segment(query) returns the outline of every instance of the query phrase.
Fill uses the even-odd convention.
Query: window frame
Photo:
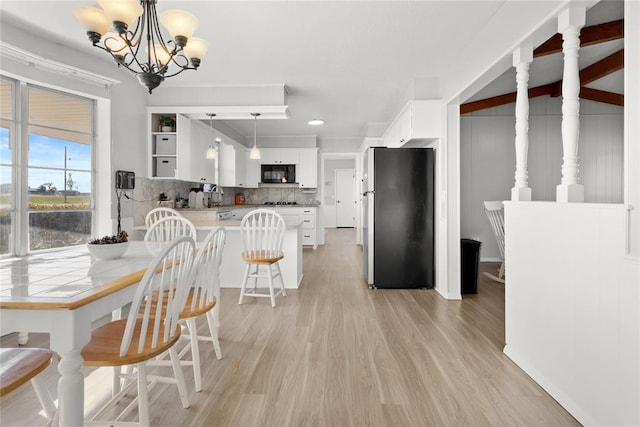
[[[87,101],[91,104],[92,125],[91,140],[91,164],[90,168],[91,180],[91,195],[88,209],[74,209],[68,211],[91,211],[91,236],[95,235],[98,227],[98,208],[96,202],[96,193],[100,177],[97,171],[98,131],[98,112],[100,108],[98,100],[88,96],[84,96],[59,88],[54,88],[21,79],[0,74],[0,79],[12,83],[14,89],[12,102],[14,109],[14,116],[9,129],[9,142],[11,149],[12,178],[11,235],[9,245],[9,253],[0,255],[0,259],[13,256],[22,256],[32,253],[39,253],[66,249],[75,245],[54,248],[30,250],[29,221],[29,214],[36,211],[29,208],[29,187],[28,176],[30,167],[29,162],[29,129],[31,125],[29,121],[29,87],[80,99]]]

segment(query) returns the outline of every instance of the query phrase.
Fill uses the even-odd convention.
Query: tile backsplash
[[[236,193],[244,193],[247,204],[264,204],[267,202],[296,202],[299,204],[318,204],[318,193],[303,193],[301,189],[288,187],[285,188],[270,187],[266,188],[249,189],[239,188],[235,188],[225,189],[225,196],[228,189],[232,191],[234,199]],[[230,204],[233,204],[234,200],[232,200]]]
[[[160,193],[164,193],[168,200],[174,201],[179,193],[181,197],[186,199],[191,188],[199,185],[188,182],[175,180],[153,180],[136,176],[136,187],[133,191],[134,208],[133,212],[135,225],[143,225],[147,213],[152,209],[158,206]],[[251,189],[244,188],[222,187],[223,194],[221,204],[226,205],[233,205],[235,201],[235,194],[240,193],[245,195],[246,204],[264,204],[268,202],[295,202],[299,204],[319,204],[319,194],[304,192],[300,189],[291,187],[281,188],[274,187]]]

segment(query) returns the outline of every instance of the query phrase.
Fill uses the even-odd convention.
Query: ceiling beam
[[[506,94],[462,104],[460,106],[460,114],[464,114],[511,103],[515,102],[516,98],[516,92]],[[528,97],[531,98],[548,95],[552,95],[555,89],[555,83],[544,85],[528,89]]]
[[[624,48],[591,65],[586,67],[580,71],[580,78],[581,88],[580,97],[586,99],[602,102],[615,105],[622,105],[624,96],[615,93],[597,90],[584,87],[585,85],[624,68]],[[460,115],[498,106],[515,102],[516,98],[516,91],[511,93],[483,99],[463,104],[460,105]],[[562,95],[562,80],[556,82],[541,86],[536,87],[529,89],[529,98],[534,98],[540,96],[548,95],[552,97],[557,97]],[[586,89],[586,96],[582,96],[582,89]]]
[[[581,85],[585,85],[606,76],[624,68],[624,49],[622,49],[591,65],[586,67],[580,71],[580,81]]]
[[[624,106],[624,95],[590,88],[586,87],[581,87],[579,96],[580,98],[603,103],[620,106]]]
[[[582,28],[580,32],[581,47],[589,46],[609,41],[620,39],[624,37],[624,19],[613,21]],[[562,52],[562,35],[557,33],[534,50],[533,56],[536,57]]]

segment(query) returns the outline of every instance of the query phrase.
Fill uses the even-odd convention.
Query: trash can
[[[481,242],[471,239],[461,239],[461,294],[477,294],[477,281]]]

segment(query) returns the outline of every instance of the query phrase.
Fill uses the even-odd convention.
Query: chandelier
[[[186,70],[197,70],[209,47],[208,41],[191,36],[198,25],[198,19],[190,13],[180,10],[167,10],[158,18],[156,10],[157,0],[97,0],[100,7],[76,6],[73,12],[86,29],[88,37],[93,45],[109,53],[118,65],[126,68],[135,74],[142,85],[146,87],[150,93],[163,82],[165,78],[172,77]],[[161,35],[160,22],[173,39],[165,40]]]

